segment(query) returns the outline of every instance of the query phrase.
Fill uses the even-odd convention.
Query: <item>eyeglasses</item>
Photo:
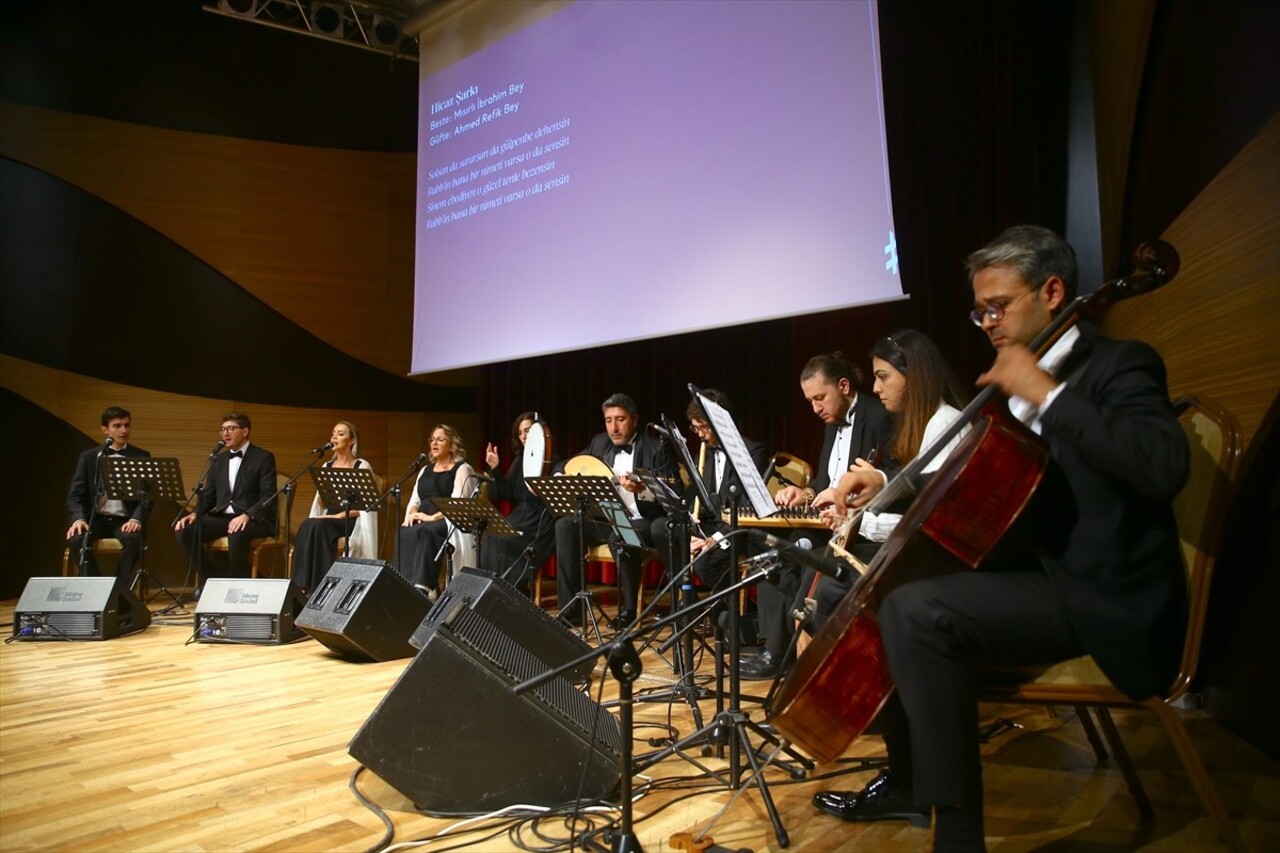
[[[219,432],[222,433],[227,433],[244,429],[245,428],[238,425],[234,425],[232,426],[224,426],[220,427]]]
[[[698,435],[709,434],[713,431],[708,423],[691,422],[690,427],[693,432]]]
[[[976,326],[981,327],[985,317],[994,323],[998,323],[1005,317],[1007,310],[1024,297],[1042,288],[1047,280],[1009,300],[991,302],[981,308],[974,308],[969,314],[969,318]]]

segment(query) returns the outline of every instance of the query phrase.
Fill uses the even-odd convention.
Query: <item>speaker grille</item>
[[[477,612],[465,606],[460,606],[446,617],[445,624],[457,639],[504,673],[514,685],[548,672],[551,668],[529,653],[523,646]],[[615,756],[620,757],[621,749],[619,730],[615,719],[596,703],[560,675],[532,689],[529,694],[561,719],[575,726],[584,734],[595,733]]]

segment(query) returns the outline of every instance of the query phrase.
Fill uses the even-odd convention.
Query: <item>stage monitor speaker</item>
[[[416,648],[422,648],[437,624],[459,602],[482,615],[520,643],[548,668],[554,668],[581,657],[593,648],[511,585],[491,573],[475,568],[467,567],[458,572],[408,641]],[[584,662],[570,672],[571,679],[586,681],[595,667],[595,658]]]
[[[141,600],[127,587],[118,584],[115,577],[82,577],[39,577],[30,579],[23,591],[15,608],[13,622],[13,638],[21,640],[104,640],[145,629],[151,624],[151,614]]]
[[[303,636],[294,623],[304,603],[302,592],[289,579],[211,578],[206,581],[198,603],[194,621],[194,637],[197,642],[218,643],[281,644],[290,642]]]
[[[296,624],[324,645],[344,656],[381,661],[412,657],[417,651],[408,640],[431,608],[430,601],[387,563],[376,560],[345,558],[335,562],[313,593],[298,617]]]
[[[517,696],[512,687],[549,669],[521,644],[477,611],[457,600],[426,637],[422,648],[352,740],[349,753],[426,813],[442,815],[485,813],[513,804],[560,805],[581,796],[587,800],[607,798],[621,779],[621,739],[618,722],[603,708],[562,676]]]

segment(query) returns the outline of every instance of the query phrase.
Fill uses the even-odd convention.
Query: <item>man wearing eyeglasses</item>
[[[201,545],[223,537],[228,537],[228,577],[249,577],[250,546],[253,540],[275,535],[277,526],[275,501],[268,500],[276,493],[276,466],[274,454],[250,442],[251,422],[246,414],[229,412],[222,420],[220,435],[226,450],[217,452],[194,511],[180,518],[174,525],[179,545],[192,564],[199,558],[199,576],[201,582],[214,575],[211,561]]]
[[[1076,295],[1077,265],[1072,248],[1053,232],[1034,226],[1015,226],[967,259],[975,307],[971,315],[997,350],[994,366],[977,380],[1009,396],[1011,412],[1046,440],[1052,461],[1030,507],[1010,534],[1026,533],[1031,549],[1006,537],[978,569],[906,583],[888,592],[876,615],[895,691],[872,726],[885,737],[890,766],[859,792],[821,792],[813,798],[816,808],[849,821],[900,819],[927,826],[929,808],[935,808],[935,850],[983,850],[982,779],[973,667],[1042,665],[1090,654],[1116,687],[1138,701],[1168,689],[1176,672],[1187,617],[1185,578],[1171,502],[1188,477],[1189,447],[1168,399],[1165,366],[1157,353],[1144,342],[1109,340],[1081,322],[1040,355],[1028,347]]]
[[[729,571],[730,550],[723,538],[731,529],[722,519],[722,510],[727,508],[732,494],[745,495],[741,480],[720,444],[699,403],[695,400],[689,403],[686,412],[692,430],[707,448],[699,473],[712,499],[712,504],[699,506],[699,530],[692,531],[689,557],[698,559],[693,571],[708,589],[720,588]],[[758,473],[763,473],[769,463],[765,446],[743,435],[743,443]],[[669,525],[660,522],[652,525],[652,535],[659,554],[669,558],[677,556],[671,552]],[[727,394],[717,389],[709,388],[701,391],[702,395],[732,413],[732,406]],[[698,493],[692,485],[685,494],[691,505]],[[667,565],[676,571],[682,564],[668,558]]]

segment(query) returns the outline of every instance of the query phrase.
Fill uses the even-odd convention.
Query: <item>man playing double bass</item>
[[[973,667],[1047,664],[1090,653],[1112,682],[1135,700],[1166,690],[1175,675],[1186,619],[1185,579],[1171,502],[1188,476],[1189,448],[1168,399],[1165,368],[1158,354],[1144,342],[1108,340],[1083,323],[1068,331],[1039,358],[1026,347],[1076,294],[1077,268],[1074,252],[1060,237],[1043,228],[1018,225],[966,260],[976,306],[970,316],[996,347],[996,363],[977,381],[1010,397],[1010,411],[1046,440],[1052,462],[1030,508],[1009,533],[1029,532],[1037,551],[1012,547],[1008,536],[979,568],[902,584],[888,592],[876,615],[895,691],[872,727],[884,735],[890,766],[858,793],[822,791],[813,800],[821,811],[851,821],[905,819],[924,824],[929,808],[935,808],[935,850],[983,850],[982,780]],[[864,499],[881,484],[855,472],[840,483],[837,501],[854,492]]]

